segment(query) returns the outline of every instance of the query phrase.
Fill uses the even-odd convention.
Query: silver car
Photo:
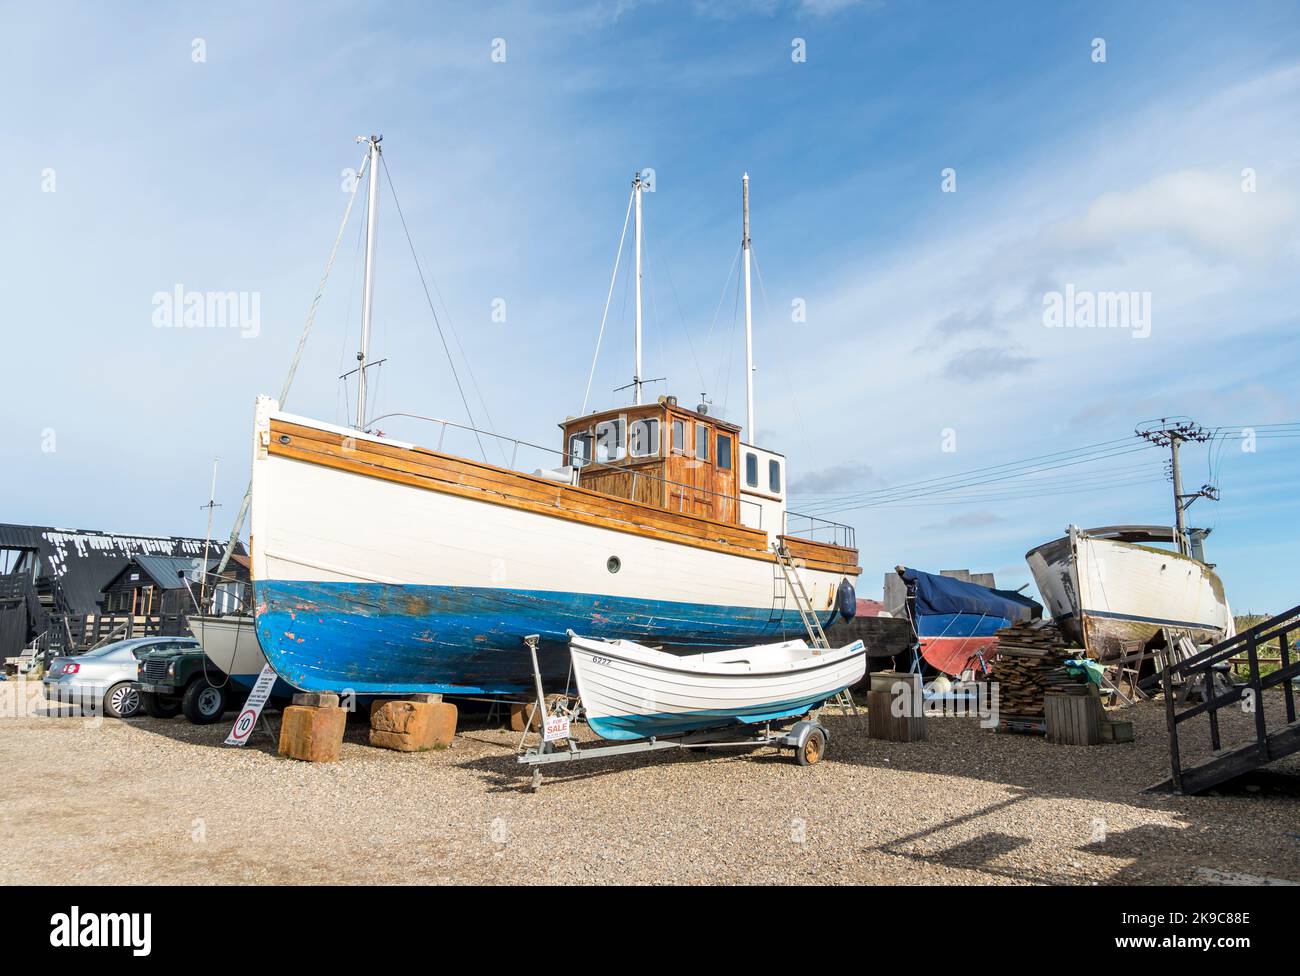
[[[168,645],[180,648],[200,647],[199,642],[190,638],[168,637],[144,637],[118,641],[76,656],[57,657],[52,660],[43,679],[45,698],[60,704],[76,706],[116,718],[129,718],[137,714],[143,705],[140,690],[136,683],[138,657],[147,651]]]

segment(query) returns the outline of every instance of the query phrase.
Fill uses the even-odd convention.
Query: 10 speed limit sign
[[[242,746],[246,744],[259,719],[262,710],[269,697],[277,676],[268,663],[263,668],[246,702],[242,708],[229,734],[224,743],[228,745]]]

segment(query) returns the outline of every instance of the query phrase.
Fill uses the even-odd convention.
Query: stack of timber
[[[1005,628],[998,632],[998,656],[992,670],[992,680],[998,684],[998,704],[1001,716],[999,728],[1004,731],[1046,731],[1045,696],[1047,692],[1080,687],[1087,683],[1084,677],[1070,675],[1064,666],[1065,661],[1080,654],[1081,650],[1067,642],[1056,625],[1045,621],[1031,621]]]

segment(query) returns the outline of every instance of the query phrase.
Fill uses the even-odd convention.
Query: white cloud
[[[1103,193],[1092,202],[1081,216],[1059,222],[1044,231],[1045,242],[1062,251],[1142,246],[1144,237],[1164,238],[1197,253],[1219,259],[1252,263],[1273,253],[1293,240],[1297,203],[1296,193],[1287,186],[1275,186],[1244,193],[1241,172],[1222,169],[1190,169],[1160,175],[1136,187]]]

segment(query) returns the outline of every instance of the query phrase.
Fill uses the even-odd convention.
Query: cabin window
[[[707,462],[710,456],[709,449],[709,429],[706,425],[700,424],[696,424],[696,435],[695,456],[697,460]]]
[[[732,460],[732,441],[730,436],[725,434],[719,433],[716,439],[716,460],[717,466],[721,469],[729,470],[733,467]]]
[[[747,486],[751,488],[758,488],[758,472],[759,468],[757,455],[752,452],[745,452],[745,481]]]
[[[626,424],[623,418],[598,423],[595,428],[595,459],[599,462],[608,462],[620,460],[626,455]]]
[[[569,442],[569,465],[580,468],[591,462],[592,457],[592,447],[593,439],[591,434],[587,433],[573,434]]]
[[[674,420],[672,423],[672,451],[679,454],[686,454],[686,443],[685,422],[682,420]]]
[[[769,487],[772,494],[776,495],[780,495],[781,491],[781,469],[779,461],[773,459],[769,461]]]
[[[630,453],[632,457],[639,458],[657,456],[659,452],[659,421],[655,419],[644,419],[635,421],[630,425]]]

